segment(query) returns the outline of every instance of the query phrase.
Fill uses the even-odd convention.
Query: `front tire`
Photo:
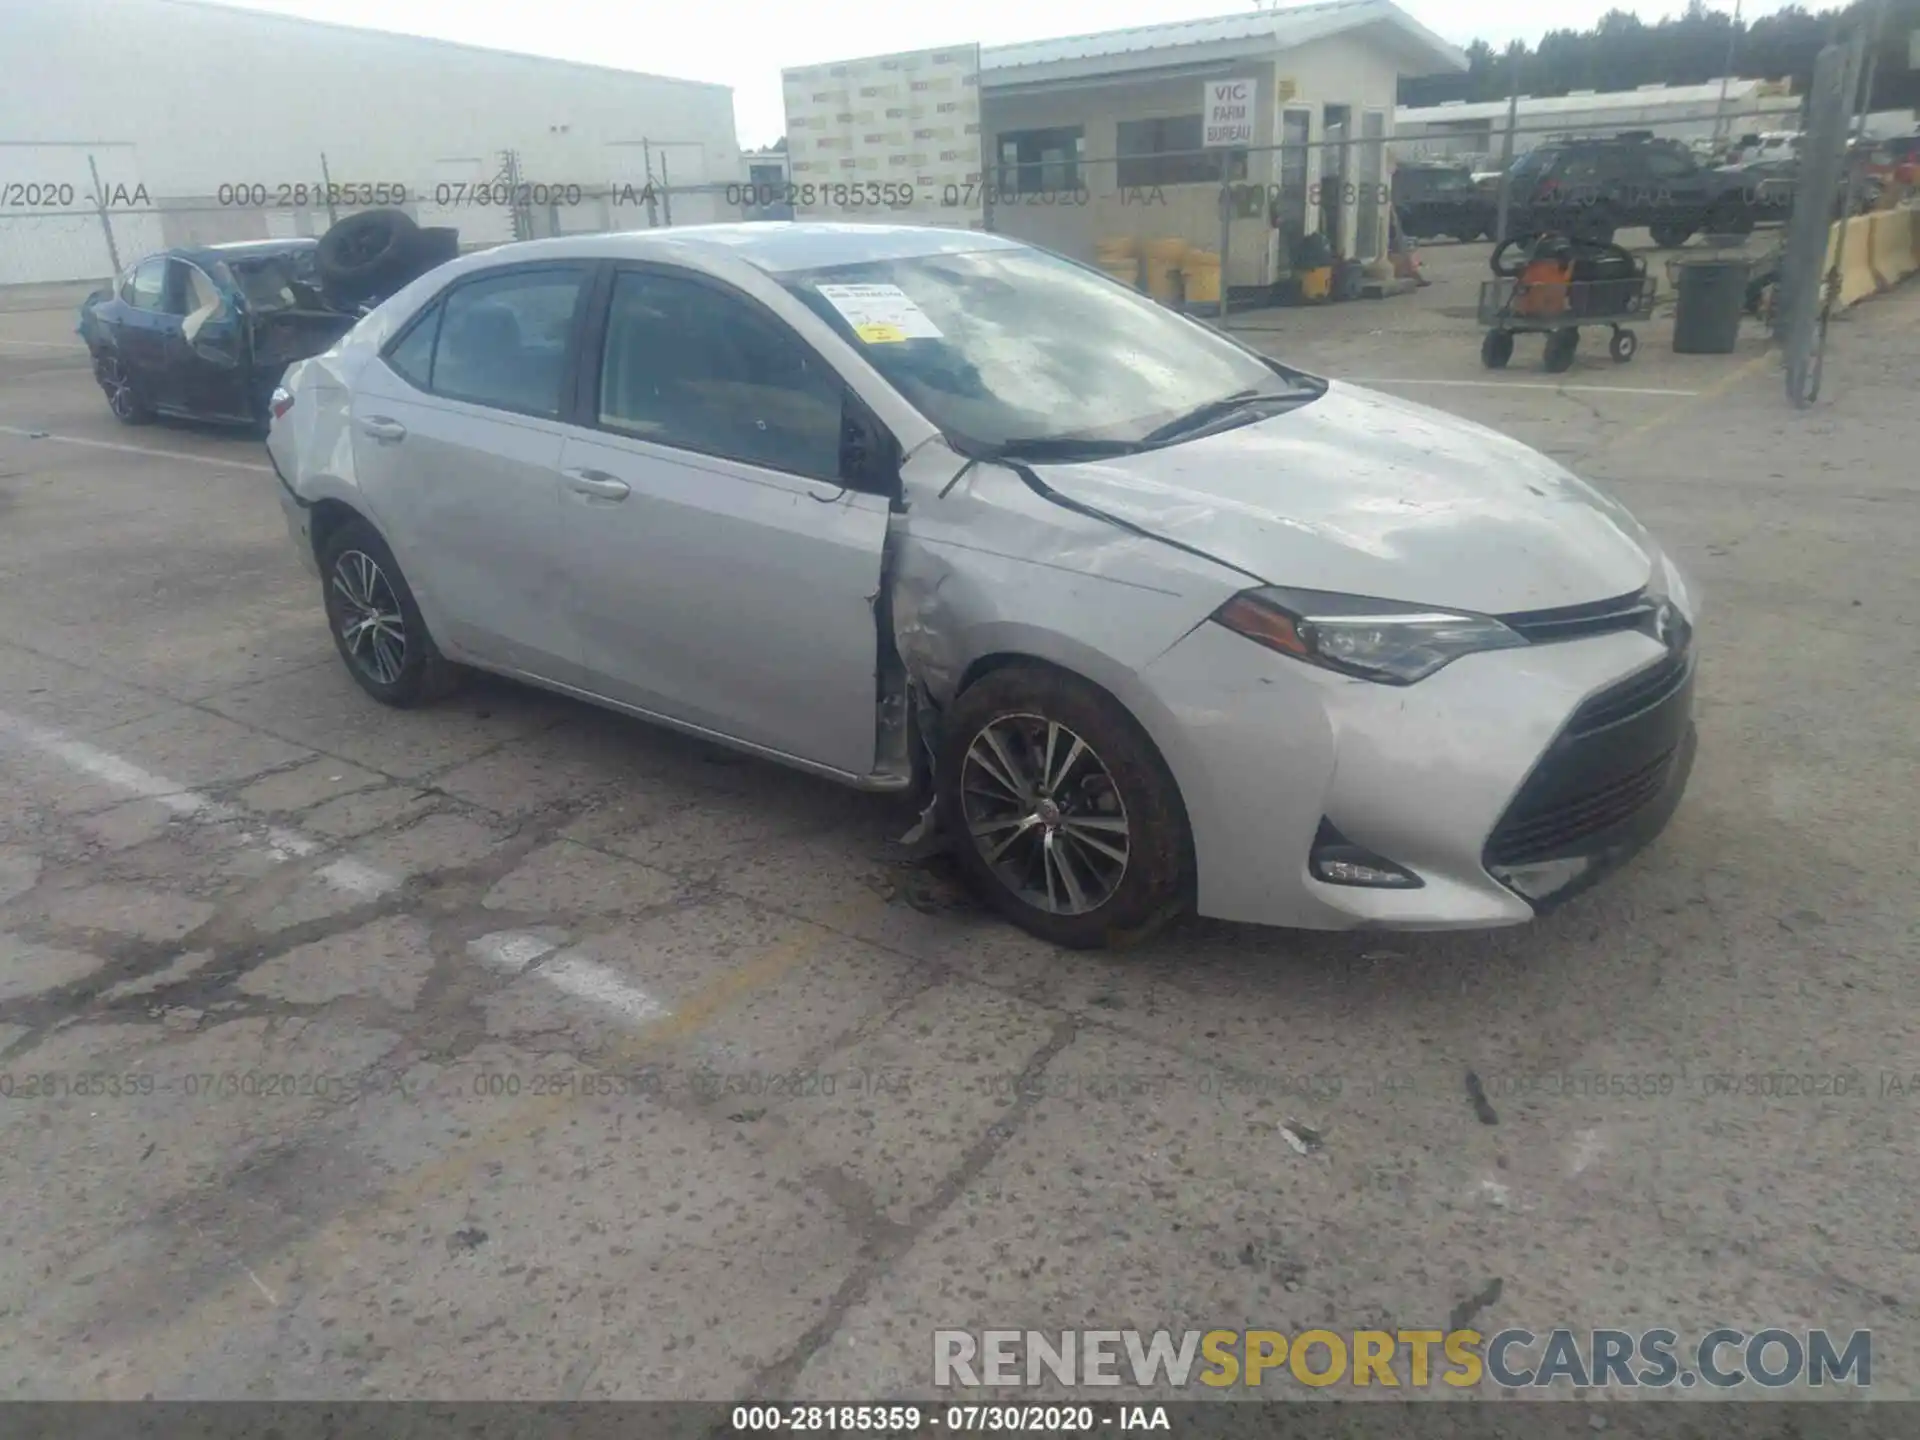
[[[937,777],[941,809],[954,834],[957,860],[978,891],[1001,914],[1044,941],[1075,949],[1120,946],[1144,939],[1185,909],[1190,899],[1191,847],[1184,807],[1173,778],[1146,733],[1114,699],[1077,676],[1037,663],[1017,663],[991,672],[962,693],[945,717]]]
[[[336,647],[352,678],[374,699],[397,708],[410,708],[440,698],[456,685],[460,672],[438,652],[398,564],[381,536],[367,523],[358,519],[346,522],[327,538],[320,560],[326,614]]]

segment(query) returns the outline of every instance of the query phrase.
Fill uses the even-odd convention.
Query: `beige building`
[[[981,49],[979,87],[991,228],[1087,259],[1103,237],[1180,238],[1209,251],[1220,248],[1222,155],[1236,186],[1225,280],[1231,287],[1269,286],[1285,273],[1286,237],[1323,232],[1340,255],[1368,259],[1383,254],[1387,239],[1387,152],[1400,78],[1466,69],[1466,57],[1388,0],[1328,0],[1324,3]],[[1231,152],[1204,146],[1212,81],[1251,81],[1251,140]]]

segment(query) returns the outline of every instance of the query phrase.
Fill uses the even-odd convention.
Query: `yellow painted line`
[[[1639,424],[1629,427],[1602,441],[1586,454],[1588,458],[1643,438],[1677,419],[1724,395],[1767,366],[1779,363],[1779,355],[1770,349],[1745,362],[1699,391],[1689,400],[1665,409]]]
[[[324,1278],[326,1256],[349,1257],[354,1241],[368,1239],[390,1226],[395,1212],[411,1209],[440,1189],[459,1184],[506,1148],[535,1136],[577,1100],[567,1095],[550,1094],[524,1102],[464,1145],[412,1171],[374,1199],[342,1214],[273,1258],[281,1295],[295,1287],[294,1275],[309,1289]],[[260,1271],[268,1267],[239,1258],[233,1280],[149,1333],[151,1337],[111,1356],[113,1372],[101,1386],[108,1399],[136,1399],[159,1388],[208,1343],[236,1325],[252,1323],[263,1308]],[[675,1012],[643,1027],[611,1050],[604,1064],[614,1067],[696,1034],[737,1003],[789,973],[828,939],[839,938],[834,926],[856,918],[885,902],[865,895],[833,909],[822,920],[807,922],[807,933],[775,944],[675,1005]]]

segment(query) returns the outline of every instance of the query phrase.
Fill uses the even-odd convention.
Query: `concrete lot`
[[[1757,338],[1736,358],[1672,356],[1657,325],[1631,367],[1589,352],[1570,376],[1482,372],[1469,319],[1483,249],[1427,252],[1436,285],[1404,300],[1249,317],[1273,351],[1503,427],[1609,485],[1666,541],[1705,592],[1700,764],[1668,834],[1615,881],[1529,929],[1448,937],[1300,935],[1194,923],[1126,955],[1059,954],[982,915],[935,870],[899,863],[900,809],[537,693],[487,682],[426,713],[389,713],[362,697],[333,656],[312,582],[291,553],[257,443],[179,426],[115,427],[59,312],[0,314],[0,1397],[867,1397],[929,1394],[933,1328],[1481,1327],[1871,1328],[1876,1395],[1920,1395],[1915,925],[1916,661],[1920,291],[1884,298],[1837,325],[1822,406],[1795,415]],[[1319,1131],[1320,1148],[1298,1154],[1282,1123]]]

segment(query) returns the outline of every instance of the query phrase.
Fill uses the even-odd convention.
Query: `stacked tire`
[[[404,211],[380,208],[347,215],[319,239],[317,265],[329,303],[346,310],[385,299],[416,278],[458,255],[458,230],[450,227],[420,227]]]

